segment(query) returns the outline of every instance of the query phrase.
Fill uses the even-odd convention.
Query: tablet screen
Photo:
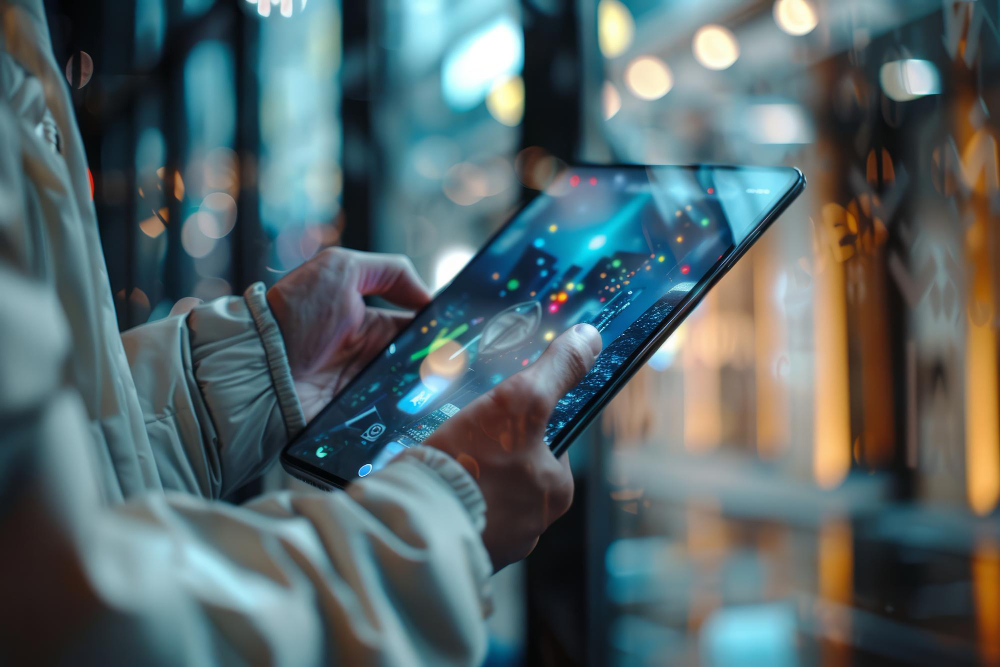
[[[778,168],[666,167],[591,167],[570,169],[510,221],[413,322],[308,426],[286,455],[344,481],[376,471],[398,453],[424,441],[436,428],[490,388],[536,361],[553,338],[577,323],[592,323],[602,334],[604,349],[587,377],[557,405],[545,437],[550,443],[661,325],[670,313],[799,181],[795,170]]]

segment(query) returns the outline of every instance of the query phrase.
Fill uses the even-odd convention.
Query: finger
[[[291,17],[293,13],[293,0],[282,0],[280,10],[281,8],[281,15],[285,17]]]
[[[378,327],[379,331],[373,333],[380,335],[384,335],[386,339],[392,338],[405,328],[413,320],[413,313],[409,311],[404,311],[388,309],[369,307],[369,311],[378,316],[373,319],[373,327]]]
[[[360,270],[359,281],[359,291],[366,296],[371,295],[380,296],[392,303],[407,308],[421,308],[431,301],[431,293],[416,271],[411,261],[403,255],[394,255],[358,252],[354,254],[353,260]]]
[[[601,334],[590,324],[578,324],[555,339],[537,361],[519,374],[525,382],[536,387],[548,406],[553,407],[566,393],[580,382],[593,365],[602,348]]]

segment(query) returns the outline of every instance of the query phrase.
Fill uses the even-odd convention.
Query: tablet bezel
[[[633,165],[571,164],[568,169],[646,170],[665,167],[693,171],[708,169],[715,170],[734,170],[786,171],[796,179],[786,192],[754,221],[749,232],[730,252],[722,256],[696,285],[615,372],[602,389],[589,400],[564,428],[557,432],[550,445],[556,456],[560,456],[608,404],[637,370],[646,363],[655,352],[689,315],[704,297],[735,264],[804,189],[807,180],[798,168],[781,166],[776,167],[702,164],[682,165]],[[280,461],[285,470],[297,478],[325,490],[345,486],[356,478],[344,479],[298,458],[289,457],[289,450],[300,442],[301,434],[288,443],[281,452]],[[528,201],[495,231],[466,266],[471,264],[491,247],[498,237],[538,196]],[[383,350],[352,378],[310,423],[318,419],[382,356]],[[443,292],[464,273],[464,269],[438,292]],[[415,318],[432,305],[438,296],[416,314]]]

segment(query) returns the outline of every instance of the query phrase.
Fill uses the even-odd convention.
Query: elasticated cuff
[[[415,446],[396,456],[397,460],[408,458],[416,460],[435,472],[454,492],[466,509],[474,529],[481,534],[486,525],[486,501],[476,481],[457,461],[447,454],[434,448],[423,446]],[[490,582],[493,572],[493,566],[485,547],[479,543],[474,556],[476,575],[480,588],[480,601],[484,618],[490,615],[493,609],[492,587]]]
[[[295,437],[306,425],[304,414],[296,392],[282,336],[277,323],[267,303],[265,286],[260,281],[250,286],[244,293],[244,298],[252,315],[257,329],[262,341],[275,390],[288,433],[289,439]]]
[[[416,446],[400,454],[399,459],[408,456],[416,458],[432,469],[448,483],[465,507],[468,512],[474,527],[481,534],[486,524],[486,503],[483,495],[477,483],[467,471],[454,459],[438,449],[422,446]]]

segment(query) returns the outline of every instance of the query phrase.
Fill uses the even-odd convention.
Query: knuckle
[[[574,378],[582,378],[589,370],[591,363],[589,355],[581,349],[581,345],[567,345],[563,352],[562,359],[568,373]]]

